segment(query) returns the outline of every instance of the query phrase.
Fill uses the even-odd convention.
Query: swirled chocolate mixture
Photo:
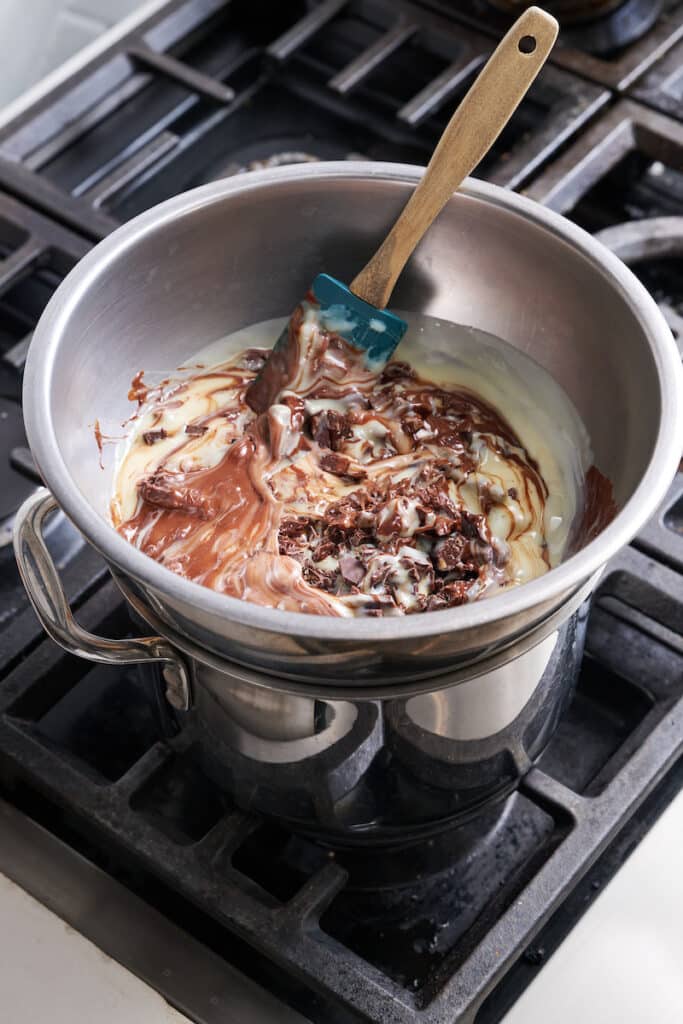
[[[147,554],[180,575],[231,596],[282,609],[333,615],[395,615],[447,608],[485,597],[543,574],[549,569],[545,508],[548,490],[537,466],[503,416],[474,393],[424,379],[404,362],[391,362],[379,377],[367,370],[360,355],[341,338],[320,328],[315,306],[306,301],[293,324],[286,360],[274,373],[259,376],[269,351],[252,348],[223,363],[147,390],[139,373],[129,396],[140,404],[129,445],[119,468],[111,517],[122,535]]]

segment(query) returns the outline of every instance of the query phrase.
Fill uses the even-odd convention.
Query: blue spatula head
[[[315,279],[303,303],[298,308],[298,312],[314,310],[316,319],[324,331],[338,335],[363,356],[366,367],[372,372],[379,373],[392,355],[407,329],[407,323],[386,309],[378,309],[356,296],[341,282],[326,274],[319,274]],[[246,401],[256,413],[264,412],[276,399],[283,389],[291,386],[293,367],[291,352],[294,339],[289,322],[282,332],[266,362],[264,367],[246,391]]]
[[[330,275],[321,273],[314,279],[311,290],[320,308],[320,321],[325,329],[342,337],[355,348],[364,351],[366,364],[371,370],[380,370],[389,361],[407,329],[407,322],[385,309],[378,309],[353,294],[347,286]]]

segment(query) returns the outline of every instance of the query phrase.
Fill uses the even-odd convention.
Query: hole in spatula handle
[[[537,44],[536,37],[529,35],[525,35],[519,40],[518,49],[524,54],[531,54],[535,51]]]

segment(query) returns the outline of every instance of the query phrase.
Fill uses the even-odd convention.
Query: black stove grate
[[[35,813],[36,793],[101,856],[136,866],[198,907],[197,935],[206,939],[217,925],[277,964],[273,986],[316,1021],[466,1022],[495,1020],[496,987],[619,830],[683,754],[683,579],[665,550],[662,561],[630,547],[612,562],[589,615],[587,652],[578,692],[551,744],[519,789],[495,815],[473,851],[444,860],[444,849],[435,852],[439,870],[410,885],[375,893],[354,886],[355,864],[237,810],[204,778],[185,737],[164,737],[156,714],[154,681],[133,671],[92,668],[44,641],[0,681],[0,792]],[[85,601],[79,617],[88,628],[118,636],[132,628],[111,583]],[[655,552],[663,535],[674,537],[678,567],[683,543],[678,526],[680,476],[667,504],[640,544]]]
[[[528,195],[572,219],[591,232],[595,232],[627,262],[655,297],[683,353],[683,124],[628,100],[622,100],[599,120],[546,171],[539,176],[526,191]]]
[[[328,0],[308,8],[302,3],[278,10],[262,1],[178,0],[167,13],[159,14],[61,87],[58,94],[0,131],[0,182],[57,218],[98,239],[123,220],[184,189],[270,161],[287,158],[342,159],[350,156],[424,164],[456,103],[493,48],[491,37],[400,0]],[[524,182],[608,100],[607,90],[548,65],[479,172],[491,181],[514,187]]]
[[[40,481],[27,446],[20,403],[23,368],[32,332],[45,306],[61,280],[90,247],[88,242],[47,219],[6,194],[0,192],[0,608],[0,665],[25,645],[29,636],[39,637],[40,632],[19,577],[11,545],[11,532],[15,514],[21,502],[35,490]],[[73,598],[92,582],[93,575],[102,577],[99,560],[91,553],[83,553],[83,541],[62,515],[54,517],[48,531],[48,542],[60,570],[69,567],[69,584]]]
[[[674,45],[655,63],[640,76],[628,89],[628,95],[664,113],[683,120],[683,38]]]

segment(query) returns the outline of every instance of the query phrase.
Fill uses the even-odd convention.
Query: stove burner
[[[639,39],[654,25],[662,12],[664,0],[546,0],[544,7],[559,19],[562,29],[561,39],[563,43],[592,54],[610,54],[627,46]],[[519,14],[526,5],[518,0],[487,0],[489,5],[510,14]]]
[[[252,159],[242,164],[233,159],[224,167],[222,175],[226,177],[237,174],[269,169],[296,164],[309,163],[332,159],[361,160],[368,159],[362,154],[353,152],[340,154],[336,152],[332,155],[325,153],[314,154],[309,152],[298,150],[292,150],[272,154],[268,156]]]
[[[621,259],[630,266],[647,259],[683,257],[683,215],[670,217],[653,217],[635,221],[631,221],[610,227],[598,233],[595,237],[608,247]]]
[[[296,151],[275,154],[267,158],[260,160],[253,160],[248,165],[247,170],[251,171],[267,169],[294,164],[315,162],[319,162],[320,157],[304,152]]]
[[[624,0],[546,0],[544,8],[566,24],[590,20],[594,20],[623,6]],[[522,10],[527,4],[519,0],[488,0],[492,5],[507,12],[516,13]]]

